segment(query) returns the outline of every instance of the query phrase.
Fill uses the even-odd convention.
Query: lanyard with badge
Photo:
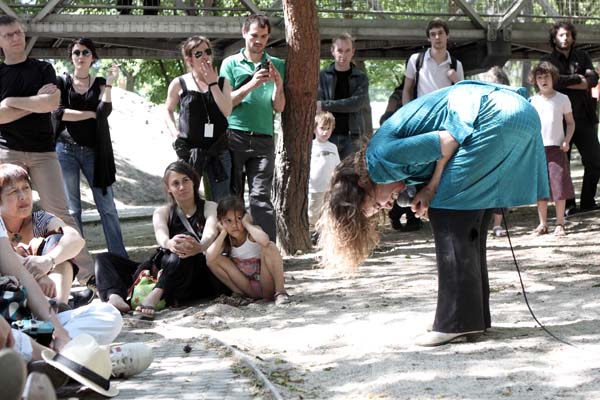
[[[215,124],[211,123],[210,116],[206,102],[204,98],[204,93],[200,92],[200,86],[197,81],[195,76],[192,73],[192,77],[198,89],[198,90],[205,113],[207,117],[207,121],[204,126],[204,138],[212,138],[214,135],[214,125]],[[207,92],[210,97],[210,85]]]

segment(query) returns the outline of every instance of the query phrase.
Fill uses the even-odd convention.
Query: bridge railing
[[[600,24],[600,8],[597,0],[318,0],[318,17],[331,18],[427,20],[437,16],[446,19],[467,21],[471,19],[470,10],[487,23],[502,20],[517,7],[516,21],[549,22],[554,19],[570,19],[577,23]],[[60,2],[46,14],[65,14],[69,15],[96,14],[118,15],[125,10],[130,11],[131,16],[157,13],[164,16],[246,16],[254,9],[270,15],[282,16],[281,0],[226,1],[214,0],[157,0],[153,1],[131,0],[129,5],[117,6],[117,0],[97,0],[88,2],[66,1]],[[52,2],[37,0],[13,0],[2,2],[10,9],[21,16],[32,17],[41,12]]]

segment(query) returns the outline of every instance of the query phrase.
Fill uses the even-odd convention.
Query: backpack
[[[422,66],[424,60],[425,52],[427,51],[423,51],[419,53],[419,54],[416,61],[415,72],[415,76],[413,90],[413,99],[417,99],[417,92],[419,76],[419,72]],[[457,61],[455,57],[450,54],[450,58],[451,62],[450,68],[456,70],[457,66]]]

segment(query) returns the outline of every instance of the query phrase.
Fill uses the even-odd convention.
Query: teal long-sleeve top
[[[459,144],[458,150],[445,167],[431,207],[460,210],[466,210],[516,206],[535,203],[538,199],[549,197],[548,176],[538,114],[524,97],[524,89],[475,81],[463,81],[455,85],[436,91],[412,101],[400,109],[382,125],[373,137],[365,154],[370,178],[377,183],[404,181],[408,184],[427,183],[432,176],[436,163],[442,156],[438,131],[447,130]]]

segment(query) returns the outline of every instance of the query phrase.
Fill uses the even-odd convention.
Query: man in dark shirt
[[[356,152],[358,138],[365,133],[365,122],[361,110],[369,103],[368,84],[368,77],[351,62],[354,54],[353,39],[349,34],[345,33],[332,40],[331,52],[335,62],[321,71],[318,88],[317,112],[328,111],[335,116],[335,128],[329,140],[337,146],[340,159]]]
[[[552,53],[541,59],[545,61],[549,61],[558,68],[560,76],[554,89],[568,96],[570,100],[576,125],[572,143],[576,145],[581,156],[584,172],[580,201],[580,211],[587,211],[596,209],[595,195],[600,177],[600,144],[598,140],[598,119],[595,102],[591,95],[591,88],[597,86],[599,77],[592,64],[591,58],[586,52],[574,48],[577,33],[574,25],[568,22],[556,22],[550,30],[550,43],[553,49]],[[575,211],[575,199],[567,200],[567,215]]]
[[[51,121],[51,112],[59,106],[61,92],[57,89],[55,70],[49,63],[26,57],[25,48],[25,35],[23,26],[16,18],[3,14],[0,18],[0,46],[5,56],[4,63],[0,64],[0,163],[13,163],[23,165],[29,172],[33,187],[39,194],[42,208],[60,218],[69,225],[77,229],[73,219],[68,213],[62,174],[55,150],[54,132]],[[77,259],[80,281],[85,282],[94,274],[93,260],[85,248]]]

